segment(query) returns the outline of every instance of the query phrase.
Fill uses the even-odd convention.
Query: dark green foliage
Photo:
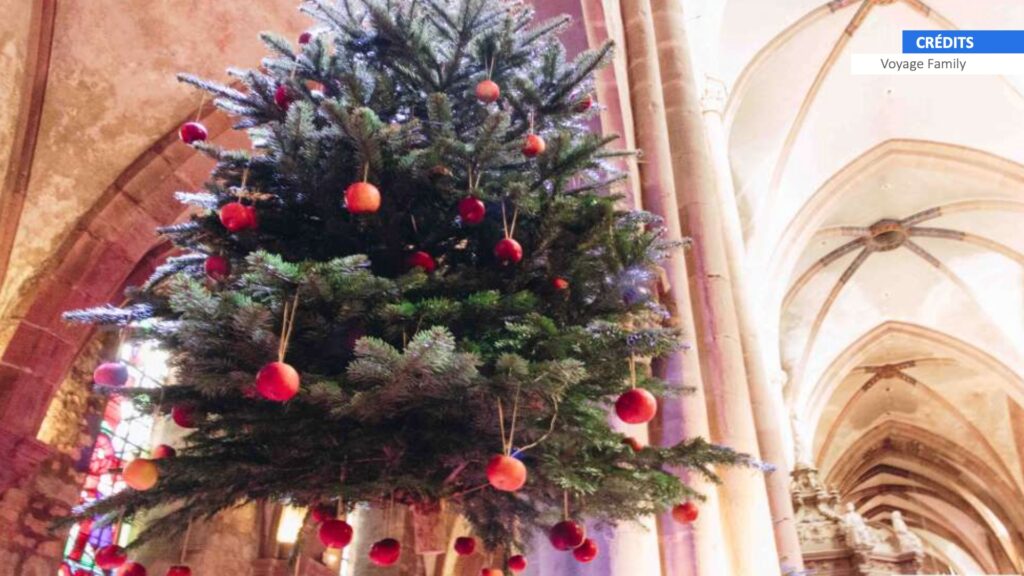
[[[87,514],[170,510],[141,537],[165,534],[184,525],[186,516],[210,515],[241,502],[272,499],[307,505],[342,500],[345,505],[447,501],[466,516],[489,547],[518,544],[523,528],[546,525],[561,514],[564,492],[570,495],[572,514],[613,521],[637,518],[696,496],[666,469],[687,468],[713,479],[715,464],[743,462],[742,456],[697,438],[673,447],[632,450],[608,424],[610,403],[630,386],[630,360],[662,355],[679,347],[681,334],[665,325],[666,313],[649,297],[656,284],[658,262],[678,246],[665,241],[656,217],[619,211],[611,186],[622,177],[606,166],[608,139],[590,133],[576,103],[592,90],[591,73],[610,56],[608,45],[568,61],[555,35],[568,24],[565,18],[534,24],[528,6],[494,0],[316,0],[304,8],[319,21],[317,35],[303,48],[271,34],[262,36],[272,53],[257,70],[231,71],[241,87],[225,87],[184,75],[181,79],[210,92],[252,137],[254,153],[198,145],[218,163],[205,190],[178,195],[202,212],[191,221],[162,231],[188,254],[167,261],[124,309],[105,308],[71,313],[69,319],[135,325],[135,336],[158,338],[170,352],[178,382],[155,397],[136,396],[140,403],[193,404],[201,417],[177,458],[160,461],[161,481],[152,492],[127,491],[92,507]],[[250,394],[259,368],[277,358],[284,306],[299,303],[285,360],[302,374],[302,392],[284,405],[262,400]],[[529,483],[517,494],[486,488],[485,462],[503,449],[499,409],[515,448],[529,468]],[[383,204],[378,214],[353,216],[343,206],[343,190],[365,176],[382,191]],[[229,234],[219,223],[217,207],[238,199],[257,208],[259,230]],[[517,265],[501,265],[492,249],[512,225],[526,257]],[[487,204],[487,218],[475,227],[457,219],[458,201],[473,193]],[[203,278],[202,261],[206,253],[229,256],[234,272],[220,284]],[[475,84],[489,76],[503,88],[499,103],[485,106],[473,97]],[[547,152],[532,161],[518,151],[531,126],[547,140]],[[439,266],[432,274],[407,269],[406,256],[415,249],[430,253]],[[274,103],[274,91],[284,84],[296,99],[285,112]],[[640,371],[636,385],[677,394]],[[551,286],[556,276],[569,280],[567,291]]]

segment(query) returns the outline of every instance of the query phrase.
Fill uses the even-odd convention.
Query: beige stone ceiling
[[[50,63],[31,175],[6,278],[0,290],[0,345],[2,349],[35,284],[32,278],[47,271],[52,253],[75,231],[76,224],[127,166],[198,107],[200,94],[176,81],[175,73],[185,71],[224,81],[227,66],[256,66],[265,50],[257,35],[272,23],[273,30],[293,37],[309,23],[297,10],[297,2],[272,0],[215,2],[203,0],[128,2],[121,0],[38,2],[8,0],[0,3],[6,14],[0,23],[0,90],[0,157],[10,158],[12,134],[25,118],[20,109],[26,60],[38,39],[31,35],[33,13],[43,4],[56,4]]]
[[[851,53],[899,53],[902,29],[1024,28],[1024,4],[1013,0],[839,0],[827,3],[813,0],[703,0],[692,15],[701,31],[693,42],[707,75],[730,89],[726,118],[733,172],[747,240],[749,268],[768,365],[789,374],[783,394],[806,437],[806,453],[866,516],[879,521],[899,509],[925,538],[935,557],[965,573],[1024,572],[1024,524],[1014,511],[1024,499],[1024,239],[1019,227],[1024,210],[1024,82],[1014,77],[868,77],[849,74]]]

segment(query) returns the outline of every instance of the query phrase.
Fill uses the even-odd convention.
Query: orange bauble
[[[639,424],[648,422],[653,419],[657,411],[657,402],[655,397],[647,390],[640,388],[634,388],[621,395],[616,402],[615,407],[616,413],[622,421],[631,424]]]
[[[486,469],[486,473],[489,483],[498,490],[512,492],[519,490],[525,483],[527,479],[527,470],[524,464],[517,459],[510,456],[500,455],[495,455],[489,462]]]
[[[481,102],[488,103],[496,102],[500,97],[500,88],[497,83],[489,79],[486,79],[477,84],[475,91],[476,96]]]
[[[570,285],[568,280],[561,277],[557,277],[552,280],[552,285],[555,290],[562,291],[568,289]]]
[[[129,463],[123,470],[123,478],[128,486],[138,491],[145,491],[151,489],[156,483],[159,477],[159,472],[154,462],[148,459],[139,458]]]
[[[690,501],[689,501],[676,505],[672,510],[672,516],[675,521],[682,524],[688,524],[693,522],[699,517],[699,510],[696,504]]]
[[[504,576],[504,572],[500,569],[494,568],[483,568],[481,571],[481,576]]]
[[[357,182],[352,184],[346,189],[345,194],[346,209],[353,214],[370,214],[375,213],[379,210],[381,203],[381,196],[379,191],[376,186],[367,182]]]
[[[546,143],[541,136],[534,134],[529,134],[526,138],[522,150],[523,155],[529,158],[533,158],[538,156],[544,152],[546,148]]]
[[[256,388],[261,397],[276,402],[286,402],[296,395],[300,386],[300,377],[297,371],[291,366],[283,362],[273,362],[264,366],[257,375],[256,382]]]
[[[154,447],[151,453],[152,459],[156,460],[175,457],[177,453],[176,449],[166,444],[161,444]]]

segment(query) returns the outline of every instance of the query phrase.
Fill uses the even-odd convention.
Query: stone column
[[[783,566],[795,571],[803,570],[802,555],[795,525],[793,508],[789,488],[789,469],[783,437],[783,426],[788,420],[782,396],[782,382],[771,381],[767,376],[758,327],[753,319],[746,280],[745,258],[746,252],[728,152],[728,148],[722,115],[727,96],[725,86],[719,81],[707,79],[702,104],[709,149],[713,161],[722,218],[725,243],[731,277],[758,440],[762,459],[775,466],[777,470],[766,473],[766,483],[778,553]]]
[[[701,358],[714,440],[756,457],[760,455],[734,298],[713,162],[709,152],[700,105],[700,95],[690,59],[682,0],[649,0],[650,5],[640,12],[648,13],[654,27],[668,135],[671,146],[673,175],[680,204],[683,232],[693,238],[693,248],[688,252],[691,287],[695,296],[694,309],[699,340],[703,344]],[[720,491],[725,527],[734,574],[779,574],[779,559],[775,548],[770,508],[763,476],[751,470],[735,468],[722,471],[723,484]]]
[[[648,0],[622,0],[621,5],[628,66],[627,70],[636,141],[643,154],[640,166],[641,202],[643,208],[663,217],[671,239],[682,239],[682,232],[672,167],[653,25]],[[691,347],[687,352],[679,352],[659,362],[655,367],[656,374],[673,384],[684,384],[695,388],[694,394],[678,399],[664,399],[661,404],[661,415],[653,431],[661,444],[668,445],[693,436],[710,436],[702,373],[699,359],[701,344],[692,339],[696,333],[691,303],[686,259],[680,250],[665,265],[667,284],[663,299],[674,320],[690,341]],[[700,519],[692,525],[682,527],[665,514],[659,521],[663,575],[668,576],[716,576],[739,573],[727,560],[720,515],[719,492],[699,478],[682,477],[707,496]]]

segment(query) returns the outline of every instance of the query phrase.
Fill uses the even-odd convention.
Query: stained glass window
[[[120,473],[121,466],[135,458],[149,456],[151,434],[154,422],[152,414],[139,412],[130,402],[116,395],[110,397],[101,416],[98,432],[90,450],[84,452],[82,466],[87,475],[80,496],[80,504],[86,504],[115,494],[125,486]],[[93,559],[96,550],[111,543],[126,545],[131,535],[132,526],[126,522],[117,522],[102,526],[98,518],[82,520],[71,528],[65,547],[64,559],[59,572],[60,576],[104,575],[103,571],[96,567]],[[129,378],[126,387],[158,387],[163,385],[168,373],[166,353],[158,349],[154,342],[133,342],[122,344],[118,358],[128,366]]]

